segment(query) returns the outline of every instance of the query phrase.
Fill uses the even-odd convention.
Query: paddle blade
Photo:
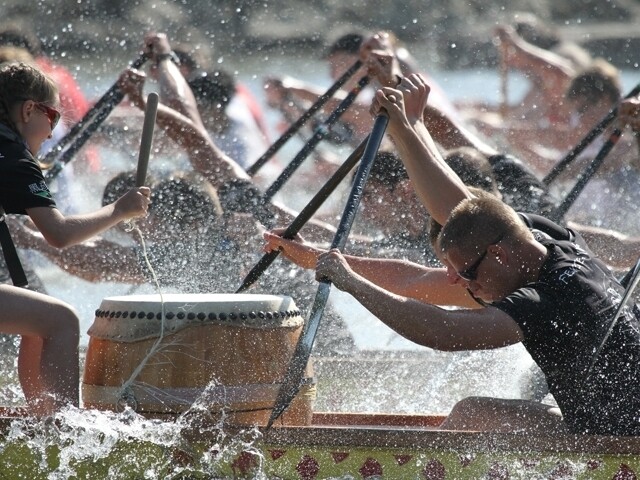
[[[142,186],[145,184],[149,159],[151,150],[153,135],[156,119],[159,97],[157,93],[153,92],[148,94],[145,112],[144,121],[139,152],[136,177],[136,186]]]
[[[267,425],[267,430],[271,427],[274,421],[281,416],[288,407],[298,392],[302,381],[305,368],[309,360],[313,344],[331,289],[331,284],[327,282],[321,282],[317,291],[313,304],[309,320],[305,323],[284,380],[278,392],[275,405]]]

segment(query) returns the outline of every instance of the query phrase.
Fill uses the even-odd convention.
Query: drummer
[[[5,64],[0,69],[0,193],[0,204],[8,214],[28,215],[35,227],[52,247],[62,248],[79,243],[125,220],[146,215],[150,191],[147,187],[133,188],[113,203],[89,214],[65,216],[58,210],[34,155],[40,148],[43,141],[50,137],[60,118],[58,91],[54,82],[36,67],[22,63]],[[0,317],[0,332],[22,336],[17,367],[21,385],[31,412],[40,415],[50,414],[68,404],[78,405],[79,387],[78,354],[79,329],[77,317],[71,306],[47,296],[6,285],[1,287],[3,311]]]

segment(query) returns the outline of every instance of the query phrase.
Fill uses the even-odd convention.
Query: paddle
[[[292,239],[317,211],[345,177],[353,168],[361,158],[365,149],[369,136],[360,143],[360,144],[334,173],[331,177],[308,203],[299,213],[283,233],[281,236],[286,239]],[[264,255],[245,277],[241,285],[235,293],[241,293],[253,285],[279,255],[280,250],[274,250]]]
[[[358,60],[322,95],[316,101],[305,113],[282,134],[280,138],[273,143],[257,161],[245,171],[251,176],[255,175],[271,158],[306,122],[310,118],[321,108],[322,108],[334,94],[338,90],[350,79],[357,70],[361,67],[362,63]]]
[[[331,284],[327,279],[320,282],[308,320],[304,325],[286,374],[278,393],[275,404],[266,428],[270,428],[275,420],[285,411],[299,390],[305,367],[308,362],[313,344],[326,303],[330,292]],[[345,245],[358,208],[363,191],[372,165],[385,132],[388,121],[386,114],[380,114],[376,119],[367,143],[335,236],[330,248],[337,248],[342,251]]]
[[[619,128],[615,128],[596,156],[580,175],[574,186],[562,202],[549,216],[552,221],[559,222],[570,208],[573,204],[588,182],[599,169],[607,155],[618,141],[622,133]]]
[[[325,138],[329,133],[332,126],[351,105],[357,96],[361,91],[369,82],[369,78],[366,76],[360,79],[358,83],[340,103],[327,119],[317,127],[312,136],[289,164],[285,168],[272,184],[268,187],[264,194],[265,200],[271,200],[274,196],[309,155],[321,140]]]
[[[616,118],[618,109],[619,108],[615,107],[561,160],[557,163],[547,175],[542,180],[545,185],[549,185],[574,161],[576,157],[582,153],[587,146],[608,127],[611,122]],[[640,93],[640,83],[636,87],[629,92],[625,99],[634,97]]]
[[[640,257],[635,265],[625,277],[628,277],[628,282],[626,285],[625,291],[618,307],[615,315],[603,339],[593,355],[591,362],[585,376],[585,383],[588,378],[594,365],[606,342],[610,336],[619,318],[640,280]]]
[[[52,164],[50,169],[45,173],[45,179],[50,182],[61,172],[64,167],[84,145],[90,137],[99,127],[112,111],[124,98],[124,94],[121,90],[116,81],[108,90],[83,117],[80,121],[75,124],[70,130],[44,157],[41,162],[46,165]],[[130,68],[139,68],[147,61],[147,56],[143,54],[131,63]]]

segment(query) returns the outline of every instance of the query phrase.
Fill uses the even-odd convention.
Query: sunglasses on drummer
[[[46,115],[49,121],[51,130],[55,129],[61,117],[61,112],[54,108],[42,102],[38,102],[33,99],[35,107]],[[33,100],[29,98],[19,98],[18,100],[26,101],[27,100]]]
[[[42,103],[37,102],[34,106],[45,114],[50,122],[51,130],[55,129],[61,117],[61,113],[54,108]]]

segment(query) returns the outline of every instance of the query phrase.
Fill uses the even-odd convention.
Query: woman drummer
[[[113,203],[91,213],[69,216],[65,216],[58,210],[34,156],[45,139],[49,138],[61,115],[57,108],[59,101],[58,90],[54,82],[35,67],[22,63],[3,65],[0,70],[0,204],[8,214],[27,215],[49,244],[60,248],[79,243],[125,220],[146,215],[150,191],[147,187],[134,188]],[[51,297],[8,285],[1,285],[0,297],[3,307],[0,317],[0,332],[21,336],[18,364],[19,379],[31,412],[37,415],[47,415],[68,404],[78,405],[79,372],[78,361],[79,321],[72,307]]]

